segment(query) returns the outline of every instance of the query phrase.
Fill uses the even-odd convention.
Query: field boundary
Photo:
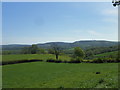
[[[33,60],[26,60],[16,61],[4,62],[0,63],[0,65],[4,65],[13,64],[23,63],[34,62],[39,62],[44,60],[31,59]]]
[[[10,61],[0,62],[0,66],[3,65],[16,64],[24,63],[35,62],[40,62],[44,61],[42,62],[55,63],[99,63],[97,64],[102,63],[119,63],[120,61],[114,61],[104,62],[92,61],[86,60],[88,61],[75,61],[77,60],[73,61],[75,60],[71,61],[67,61],[55,60],[50,59],[52,60],[45,60],[47,61],[36,59],[32,59],[30,60],[24,60],[14,61]]]

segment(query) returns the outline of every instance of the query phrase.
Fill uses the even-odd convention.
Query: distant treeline
[[[3,50],[2,53],[3,55],[14,54],[54,54],[54,50],[52,48],[46,49],[40,48],[36,45],[32,45],[28,47],[24,47],[19,50]],[[117,44],[116,46],[102,47],[93,47],[86,49],[84,49],[85,54],[85,58],[88,59],[90,59],[94,57],[95,55],[104,53],[116,51],[120,50],[119,48],[120,44],[119,47]],[[74,48],[69,48],[71,49],[63,49],[61,50],[61,54],[65,54],[72,55],[74,52]],[[111,56],[110,57],[110,58],[115,57],[117,56],[115,55]],[[116,52],[115,54],[117,54]]]
[[[115,45],[117,46],[104,47],[96,47],[90,48],[86,50],[85,49],[86,57],[87,57],[95,55],[109,52],[118,51],[120,50],[119,46],[120,48],[120,45]]]

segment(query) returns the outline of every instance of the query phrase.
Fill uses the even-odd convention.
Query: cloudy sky
[[[102,40],[117,41],[118,39],[118,11],[117,7],[113,7],[111,2],[15,2],[4,2],[2,5],[2,23],[3,33],[2,31],[3,39],[3,43],[1,44],[33,44],[38,43],[53,42],[57,41],[58,42],[72,42],[80,40]]]

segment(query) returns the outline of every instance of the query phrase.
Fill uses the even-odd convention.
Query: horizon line
[[[25,43],[17,43],[5,44],[0,44],[1,45],[26,45],[39,44],[51,43],[58,42],[68,43],[72,43],[80,41],[104,41],[115,42],[119,42],[119,40],[104,40],[101,39],[97,40],[81,40],[69,41],[51,41],[38,43],[33,43],[29,44]]]

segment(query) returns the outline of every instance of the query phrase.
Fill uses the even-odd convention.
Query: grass
[[[118,64],[116,63],[110,63],[96,64],[86,63],[74,64],[56,63],[38,62],[34,62],[30,63],[26,63],[9,65],[2,66],[3,72],[3,88],[117,88],[118,82]],[[100,72],[100,74],[96,74],[96,72]]]
[[[2,55],[2,61],[5,62],[12,61],[25,60],[37,59],[41,60],[54,59],[55,59],[55,55],[51,54],[21,54],[17,55]],[[70,60],[70,57],[66,55],[60,55],[59,58],[61,60],[67,60],[65,61]]]
[[[94,55],[99,57],[102,56],[108,56],[113,55],[111,56],[117,57],[118,53],[118,51],[112,51],[114,52],[109,52],[100,54]]]

